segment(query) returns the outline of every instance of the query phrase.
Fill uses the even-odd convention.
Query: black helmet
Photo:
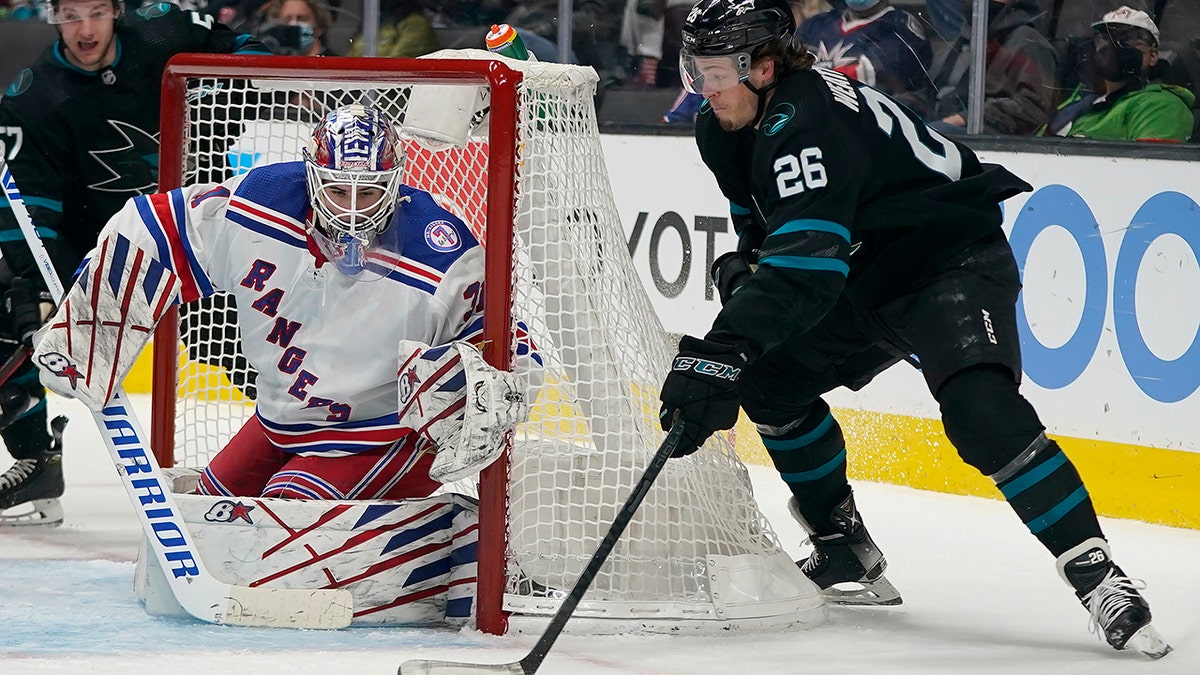
[[[695,55],[722,55],[740,52],[751,52],[758,46],[779,38],[791,37],[797,28],[787,0],[701,0],[689,12],[682,31],[682,44],[684,49]]]

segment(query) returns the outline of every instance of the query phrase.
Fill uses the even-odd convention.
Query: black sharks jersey
[[[695,128],[699,151],[730,203],[735,220],[749,212],[754,224],[741,228],[740,238],[758,238],[758,271],[723,307],[709,338],[742,345],[756,355],[815,325],[844,291],[854,303],[870,307],[899,296],[965,246],[999,230],[1002,220],[999,202],[1032,187],[1000,166],[982,164],[970,149],[929,129],[907,108],[874,89],[831,70],[817,68],[783,75],[756,129],[724,132],[708,104],[702,106]]]
[[[72,273],[108,219],[132,197],[157,190],[161,77],[168,59],[181,52],[269,54],[268,50],[253,37],[236,33],[209,17],[164,3],[142,8],[119,19],[116,26],[117,56],[113,65],[97,72],[80,71],[63,57],[60,41],[48,47],[34,64],[19,74],[0,100],[0,136],[10,168],[34,220],[63,275]],[[18,274],[40,280],[8,204],[0,202],[0,248],[8,265]]]

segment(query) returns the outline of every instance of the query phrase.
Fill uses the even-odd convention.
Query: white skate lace
[[[33,459],[22,459],[17,461],[2,475],[0,475],[0,490],[5,490],[19,485],[25,481],[33,472],[37,465],[37,460]]]
[[[1120,576],[1110,571],[1108,575],[1087,597],[1087,606],[1090,611],[1089,632],[1095,634],[1098,630],[1103,632],[1120,613],[1133,604],[1131,596],[1147,587],[1143,580]]]

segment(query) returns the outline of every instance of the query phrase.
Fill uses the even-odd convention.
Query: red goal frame
[[[181,187],[186,148],[184,111],[187,77],[238,77],[262,80],[313,80],[354,83],[405,82],[488,85],[491,95],[486,216],[485,284],[488,290],[485,300],[483,355],[488,363],[502,370],[510,369],[510,328],[512,319],[513,223],[515,218],[518,94],[522,74],[497,61],[449,59],[387,59],[367,58],[180,54],[171,59],[164,72],[162,84],[159,191]],[[476,626],[485,633],[502,634],[507,630],[507,615],[502,609],[507,541],[507,491],[509,459],[507,449],[502,459],[481,472],[476,610]],[[156,328],[152,385],[151,445],[162,467],[174,466],[175,419],[179,332],[177,311],[172,310]]]

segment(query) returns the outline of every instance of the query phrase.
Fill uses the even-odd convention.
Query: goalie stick
[[[684,422],[677,417],[663,442],[619,512],[607,533],[573,587],[530,652],[521,661],[502,664],[476,664],[461,662],[430,660],[409,660],[400,665],[398,675],[465,675],[493,673],[507,675],[533,675],[537,671],[624,531],[652,485],[678,445],[684,431]]]
[[[100,411],[93,411],[93,417],[138,516],[150,549],[156,557],[174,597],[188,614],[208,623],[248,626],[335,629],[349,626],[353,614],[353,601],[349,591],[342,589],[282,589],[231,585],[216,579],[206,568],[172,496],[171,484],[163,476],[139,422],[122,389],[118,387],[109,403]],[[62,302],[64,290],[43,243],[35,229],[7,164],[0,157],[0,182],[22,232],[55,303]]]

